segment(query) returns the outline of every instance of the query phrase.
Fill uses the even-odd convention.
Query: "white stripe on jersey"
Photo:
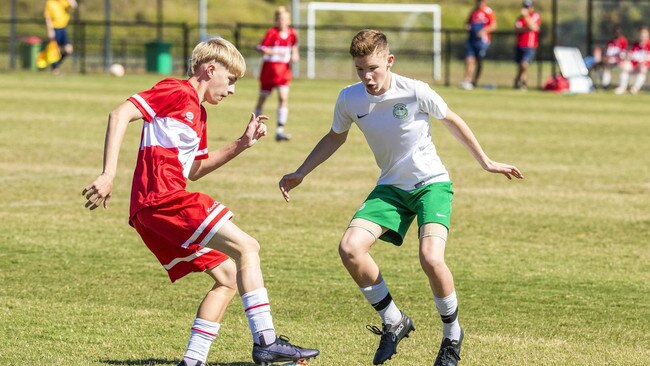
[[[196,155],[204,155],[208,154],[208,148],[207,148],[197,151]]]
[[[223,204],[219,204],[198,227],[189,239],[186,240],[182,245],[182,247],[186,248],[195,241],[212,221],[218,215],[226,208]],[[205,245],[202,240],[201,245]],[[223,225],[222,222],[219,226]],[[223,215],[226,216],[228,215]]]
[[[273,46],[265,48],[270,49],[274,52],[271,54],[264,54],[263,60],[267,62],[272,62],[289,63],[291,60],[291,56],[292,46]]]
[[[141,150],[146,147],[159,146],[169,149],[174,148],[178,148],[178,158],[183,167],[183,175],[187,178],[193,162],[198,150],[200,139],[196,132],[189,126],[170,117],[159,117],[154,119],[149,123],[143,123],[143,132],[141,146]]]
[[[179,257],[172,260],[172,261],[165,265],[163,265],[165,269],[169,271],[172,268],[177,264],[181,262],[189,262],[211,251],[213,249],[208,248],[204,248],[188,256],[184,257]]]
[[[140,104],[145,110],[149,115],[150,119],[151,119],[155,118],[156,114],[156,112],[149,105],[140,95],[136,94],[131,97],[138,101]]]

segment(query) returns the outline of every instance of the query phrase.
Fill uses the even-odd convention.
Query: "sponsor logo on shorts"
[[[440,213],[436,213],[436,216],[439,217],[446,217],[448,216]]]
[[[218,202],[214,202],[212,206],[206,210],[208,214],[212,212],[219,204]]]

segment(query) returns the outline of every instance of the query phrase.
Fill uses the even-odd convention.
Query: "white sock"
[[[270,304],[266,288],[260,288],[242,295],[241,297],[248,321],[250,330],[253,338],[253,342],[257,344],[266,345],[273,343],[276,338],[275,331],[271,315]]]
[[[646,74],[639,73],[636,78],[635,81],[635,82],[632,88],[637,91],[641,89],[645,83],[646,79]]]
[[[191,334],[184,357],[201,362],[206,363],[210,348],[217,335],[220,328],[220,324],[215,322],[211,322],[200,318],[196,318],[191,329]]]
[[[610,70],[606,68],[606,69],[603,70],[601,82],[602,84],[602,86],[606,87],[610,85],[611,81],[611,70]]]
[[[443,324],[443,337],[453,340],[459,340],[461,331],[458,320],[458,307],[456,294],[454,289],[451,294],[443,298],[434,297],[435,304],[439,314],[440,314]]]
[[[283,126],[286,124],[288,117],[288,108],[286,107],[279,107],[277,111],[277,120],[278,126]]]
[[[623,90],[627,89],[629,78],[629,72],[625,71],[621,71],[620,75],[619,76],[619,88]]]
[[[392,298],[384,281],[383,280],[378,284],[367,287],[359,288],[367,300],[379,314],[384,324],[394,325],[400,322],[402,317],[402,314],[392,299]]]

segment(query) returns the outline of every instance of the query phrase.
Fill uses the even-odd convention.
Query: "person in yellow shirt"
[[[76,8],[77,4],[76,0],[46,0],[45,5],[44,14],[49,40],[55,40],[61,49],[61,59],[51,65],[53,73],[58,74],[60,73],[60,67],[62,62],[66,56],[72,54],[73,50],[72,44],[70,42],[66,28],[70,19],[70,9]]]

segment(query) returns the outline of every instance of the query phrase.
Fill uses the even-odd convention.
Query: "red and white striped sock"
[[[260,288],[242,295],[241,297],[248,321],[254,344],[267,345],[273,343],[275,340],[276,336],[271,314],[270,304],[266,288]]]
[[[220,326],[220,324],[216,322],[211,322],[200,318],[196,318],[191,329],[191,334],[184,357],[201,362],[206,363],[210,348],[218,333]]]

